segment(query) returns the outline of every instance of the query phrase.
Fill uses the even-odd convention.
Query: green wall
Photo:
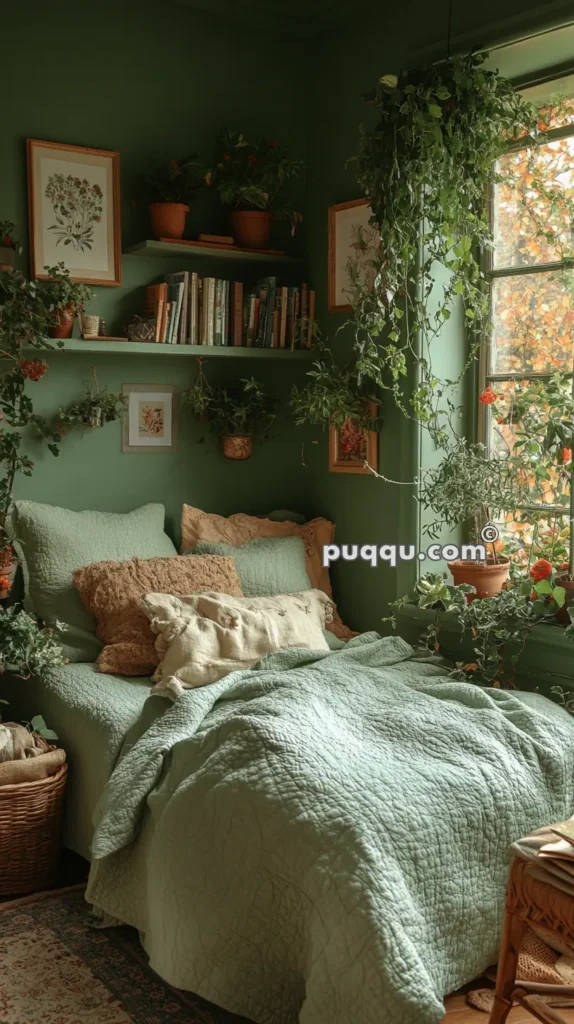
[[[325,334],[333,340],[344,321],[344,315],[327,315],[327,208],[332,204],[355,198],[360,194],[354,181],[353,164],[348,162],[358,148],[360,122],[369,127],[377,113],[361,101],[361,94],[371,88],[380,76],[445,56],[448,3],[438,7],[422,1],[388,8],[373,5],[372,17],[362,17],[322,41],[320,52],[315,54],[307,137],[309,261],[318,296],[318,315]],[[327,467],[327,437],[316,432],[317,444],[309,446],[311,505],[320,503],[327,515],[336,521],[338,543],[421,543],[418,508],[413,487],[398,486],[371,477],[329,473]],[[489,0],[481,5],[453,4],[452,50],[486,46],[573,19],[572,3],[529,4],[518,0]],[[374,569],[362,562],[338,562],[331,569],[342,617],[357,629],[381,629],[381,617],[388,614],[388,603],[410,588],[416,563],[405,563],[396,570],[385,566]],[[385,422],[380,438],[380,472],[393,481],[414,481],[419,463],[426,467],[437,460],[431,444],[388,403],[384,410]],[[535,66],[549,66],[564,59],[564,40],[556,33],[544,37],[533,50],[532,44],[500,50],[498,62],[503,70],[506,61],[510,75],[524,72]],[[453,316],[440,343],[442,371],[453,378],[462,363],[466,345],[460,319]],[[338,336],[337,346],[348,352],[351,341]],[[435,567],[426,561],[424,570]]]
[[[124,245],[149,237],[147,210],[132,205],[137,175],[155,163],[197,151],[209,162],[213,156],[213,137],[225,124],[283,140],[293,155],[304,156],[304,53],[279,33],[221,20],[214,5],[213,16],[195,14],[190,8],[158,0],[102,0],[90,5],[71,0],[58,0],[48,5],[35,0],[25,5],[4,5],[0,17],[5,89],[0,131],[0,217],[16,220],[24,237],[27,227],[25,144],[26,137],[118,150],[121,157],[122,219]],[[306,478],[300,459],[300,441],[282,418],[271,441],[258,447],[251,461],[234,464],[224,459],[213,442],[208,449],[197,443],[200,433],[195,423],[182,422],[177,455],[121,454],[119,424],[65,439],[58,460],[34,443],[30,446],[36,465],[32,479],[18,481],[15,495],[79,509],[128,510],[145,501],[163,501],[176,534],[182,501],[224,513],[239,511],[258,512],[281,506],[312,512],[306,501]],[[114,391],[124,382],[169,383],[188,388],[195,371],[193,359],[106,356],[104,351],[96,357],[54,354],[46,377],[32,390],[40,412],[48,413],[80,396],[95,364],[100,384]],[[109,332],[123,333],[134,312],[141,312],[145,284],[162,279],[164,272],[187,268],[226,277],[227,266],[215,271],[212,264],[124,256],[122,288],[99,288],[88,309],[105,317]],[[207,367],[211,379],[255,374],[281,396],[303,371],[303,364],[265,366],[257,362],[225,360]],[[188,217],[187,234],[226,227],[215,194],[206,193]]]

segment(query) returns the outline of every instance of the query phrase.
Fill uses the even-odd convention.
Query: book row
[[[306,283],[296,286],[279,286],[276,277],[264,277],[252,287],[241,282],[198,276],[196,272],[183,271],[166,275],[164,283],[146,286],[144,317],[151,322],[157,343],[172,344],[245,346],[288,348],[312,347],[314,337],[315,293]]]

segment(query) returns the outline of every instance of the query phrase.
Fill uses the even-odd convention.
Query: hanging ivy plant
[[[473,337],[469,359],[473,359],[488,321],[488,297],[480,265],[480,253],[493,246],[487,212],[488,187],[495,178],[495,164],[512,139],[537,133],[536,109],[520,97],[509,81],[483,67],[485,55],[473,54],[437,62],[427,67],[384,76],[365,99],[378,109],[378,121],[372,131],[362,131],[357,178],[372,207],[372,219],[381,239],[374,263],[374,287],[365,287],[351,266],[353,317],[353,359],[344,372],[355,393],[367,389],[391,391],[404,413],[429,425],[437,442],[444,439],[441,402],[454,381],[442,382],[433,371],[430,346],[450,318],[454,299],[460,299]],[[297,394],[294,403],[299,422],[315,422],[317,407],[329,413],[340,386],[340,372],[335,364],[325,374],[316,363],[303,402]],[[407,376],[414,363],[418,368],[417,380],[409,395],[404,394]],[[326,400],[327,389],[333,401]]]

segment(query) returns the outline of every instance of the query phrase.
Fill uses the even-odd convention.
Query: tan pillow
[[[185,594],[214,590],[240,596],[242,592],[233,558],[228,556],[199,555],[184,557],[162,557],[115,562],[110,561],[98,562],[74,571],[73,581],[86,607],[96,619],[98,636],[106,645],[96,661],[99,672],[134,676],[150,674],[158,664],[155,642],[149,623],[140,606],[141,597],[151,591],[162,593]]]
[[[334,543],[335,525],[327,519],[317,518],[301,525],[290,521],[278,522],[268,519],[262,519],[242,513],[234,514],[227,518],[219,515],[204,512],[197,508],[183,504],[181,529],[182,537],[182,552],[194,547],[200,542],[226,543],[237,547],[254,538],[271,538],[297,536],[302,538],[305,546],[306,570],[313,587],[322,591],[331,598],[332,592],[328,568],[322,565],[322,546]],[[332,623],[327,627],[341,639],[346,640],[358,634],[344,625],[335,608]]]
[[[175,696],[184,688],[202,686],[216,681],[236,670],[249,668],[269,653],[291,647],[330,650],[322,632],[331,615],[332,604],[322,591],[312,590],[297,594],[262,597],[232,597],[219,593],[205,593],[180,597],[169,594],[150,593],[143,598],[141,604],[153,631],[158,634],[156,646],[161,661],[153,677],[157,685],[153,690]]]

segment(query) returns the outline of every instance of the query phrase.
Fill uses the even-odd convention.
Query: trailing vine
[[[384,76],[365,99],[378,109],[378,121],[372,131],[363,131],[357,160],[359,185],[371,204],[373,222],[381,241],[374,259],[372,286],[351,273],[353,357],[343,371],[352,393],[389,392],[406,415],[428,426],[438,444],[445,442],[448,411],[443,409],[445,394],[459,382],[441,380],[433,371],[431,346],[452,314],[453,301],[460,299],[472,337],[467,366],[474,359],[488,324],[488,296],[480,263],[480,254],[493,246],[486,202],[489,185],[495,180],[495,163],[508,147],[509,140],[537,135],[537,111],[516,92],[510,82],[484,67],[484,53],[439,61],[427,67]],[[293,400],[299,422],[316,422],[317,409],[331,410],[326,391],[334,395],[340,388],[340,368],[317,363],[309,373],[311,379],[302,402],[300,392]],[[417,378],[408,394],[404,391],[414,366]]]

